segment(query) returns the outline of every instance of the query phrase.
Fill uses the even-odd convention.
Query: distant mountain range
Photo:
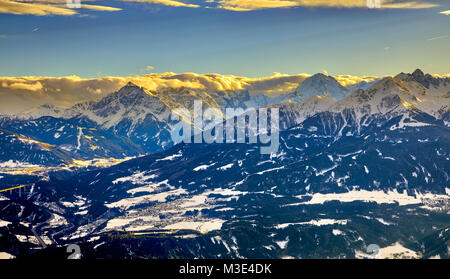
[[[344,87],[332,77],[320,73],[305,79],[294,92],[273,97],[265,95],[253,95],[246,91],[208,92],[186,88],[168,89],[152,92],[131,83],[98,101],[80,103],[68,109],[63,109],[49,105],[45,105],[21,115],[2,117],[0,121],[0,140],[2,144],[1,161],[23,161],[35,164],[68,164],[72,159],[83,160],[108,157],[120,158],[158,152],[173,146],[170,136],[169,117],[171,111],[178,107],[185,107],[192,110],[193,100],[201,99],[205,107],[214,107],[220,109],[240,107],[244,109],[264,107],[279,107],[281,112],[281,128],[285,129],[302,123],[306,118],[323,111],[338,113],[352,112],[358,125],[364,124],[360,121],[374,114],[394,113],[391,109],[400,105],[399,109],[407,105],[448,123],[450,117],[449,110],[449,95],[450,85],[448,78],[436,78],[417,70],[412,74],[400,74],[393,78],[389,77],[373,82],[367,90],[361,89],[368,86],[366,82],[348,88]]]
[[[0,249],[19,257],[41,256],[62,257],[67,244],[78,243],[86,258],[339,258],[367,257],[366,246],[375,243],[390,257],[448,257],[450,174],[449,80],[425,75],[418,70],[413,73],[382,78],[367,89],[358,89],[351,94],[324,75],[317,75],[287,99],[278,99],[278,104],[258,99],[242,92],[229,98],[222,95],[216,100],[210,95],[201,95],[204,104],[221,108],[246,104],[280,108],[280,146],[277,152],[266,154],[259,153],[260,144],[180,144],[170,147],[167,119],[169,112],[178,105],[188,106],[199,93],[187,90],[172,90],[162,97],[131,84],[97,102],[84,103],[51,116],[38,115],[29,119],[2,119],[0,131],[3,161],[17,160],[46,165],[62,164],[76,158],[84,159],[105,156],[125,156],[153,153],[109,167],[74,172],[54,171],[43,177],[1,174],[0,183],[12,186],[22,183],[26,187],[23,194],[15,192],[0,197]],[[32,241],[36,230],[48,247],[40,250],[38,241]],[[307,88],[319,90],[317,95],[305,94]]]

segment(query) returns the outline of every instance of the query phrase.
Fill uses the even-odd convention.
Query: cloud
[[[76,7],[67,6],[67,0],[0,0],[0,13],[20,15],[25,15],[46,16],[53,15],[70,16],[79,14],[79,9]],[[175,7],[184,7],[197,8],[201,5],[185,3],[181,1],[171,0],[118,0],[124,2],[140,2],[154,4],[158,4]],[[121,8],[99,5],[85,4],[82,2],[90,2],[96,0],[81,0],[82,3],[80,8],[89,10],[109,12],[113,12],[122,10]]]
[[[120,1],[129,2],[139,2],[155,4],[159,4],[167,6],[180,7],[185,7],[196,8],[200,7],[200,5],[194,4],[190,4],[179,1],[171,0],[122,0]]]
[[[373,81],[380,77],[372,76],[363,76],[361,77],[349,75],[337,75],[333,77],[343,86],[350,86],[364,81],[368,83]]]
[[[382,4],[381,8],[392,9],[424,9],[437,7],[440,5],[436,4],[427,2],[411,1],[405,1],[407,2],[403,2],[393,3],[395,2],[390,3]]]
[[[20,15],[26,15],[24,14],[40,16],[51,15],[74,15],[78,13],[74,10],[70,9],[56,6],[52,5],[37,3],[27,3],[5,0],[0,0],[0,13],[4,13]]]
[[[439,40],[437,39],[442,39],[450,37],[450,35],[442,35],[444,36],[440,36],[427,39],[428,41]]]
[[[368,0],[220,0],[217,7],[220,8],[235,11],[249,11],[263,9],[277,8],[302,7],[314,7],[337,8],[368,8]],[[380,0],[381,9],[420,9],[436,7],[440,5],[432,3],[420,1],[383,0]]]
[[[306,74],[290,75],[285,75],[277,73],[270,77],[252,78],[231,75],[209,74],[183,73],[179,74],[173,73],[153,73],[144,76],[128,77],[127,80],[153,91],[171,87],[174,88],[184,87],[194,89],[210,91],[224,91],[247,90],[252,94],[275,94],[292,91],[306,78],[311,75]]]
[[[39,77],[30,76],[26,77],[0,77],[0,114],[12,114],[38,107],[44,104],[51,104],[60,107],[69,107],[77,103],[85,101],[96,100],[117,89],[126,84],[125,78],[119,77],[109,77],[93,79],[83,79],[76,76],[58,77]]]
[[[149,72],[155,69],[155,67],[150,65],[146,66],[146,67],[141,69],[140,71],[142,72],[140,73]]]
[[[276,96],[285,93],[291,92],[297,88],[303,80],[311,76],[310,74],[305,74],[305,73],[293,75],[286,75],[278,73],[275,73],[275,75],[270,77],[247,79],[248,86],[245,88],[252,94],[263,94],[267,95]]]
[[[261,9],[276,8],[283,8],[290,7],[299,6],[298,2],[290,0],[220,0],[218,8],[235,11],[248,11]]]
[[[441,11],[440,14],[449,15],[450,15],[450,10],[446,10],[448,11]]]
[[[16,77],[0,77],[0,114],[15,114],[32,110],[45,104],[50,104],[62,108],[67,108],[81,102],[97,100],[119,89],[130,81],[153,92],[170,88],[184,88],[196,91],[221,94],[231,94],[235,91],[246,90],[252,95],[261,94],[274,97],[294,91],[303,81],[312,75],[304,73],[291,75],[276,73],[269,77],[252,78],[241,76],[216,74],[178,73],[165,72],[167,73],[153,73],[142,75],[120,77],[104,77],[85,79],[77,76],[55,77],[38,77],[34,76]],[[334,77],[344,86],[352,85],[362,81],[372,82],[377,77],[361,77],[346,75],[339,75]]]
[[[207,4],[216,3],[216,8],[240,12],[250,11],[263,9],[280,8],[302,7],[345,8],[367,8],[368,4],[367,0],[217,0],[203,0],[204,8],[212,8]],[[75,15],[79,13],[78,9],[66,5],[66,0],[0,0],[0,13],[4,13],[20,15],[34,15],[38,16],[57,15],[69,16],[70,15]],[[381,9],[423,9],[428,8],[437,7],[440,5],[420,0],[415,1],[405,0],[380,0]],[[117,0],[123,2],[136,2],[152,4],[156,4],[174,7],[181,7],[198,8],[203,6],[201,5],[188,3],[184,1],[172,0]],[[111,12],[123,10],[121,8],[99,5],[81,4],[81,8],[89,10]],[[449,15],[449,11],[444,11],[441,14]],[[83,2],[96,1],[94,0],[81,0]]]
[[[0,0],[0,13],[14,14],[19,15],[32,15],[39,16],[58,15],[67,16],[74,15],[78,14],[78,10],[70,8],[66,6],[66,0]],[[121,10],[120,8],[98,5],[82,4],[80,8],[99,11],[117,11]],[[93,0],[86,0],[91,1]]]
[[[18,81],[16,82],[14,81],[10,83],[3,82],[2,85],[2,87],[8,87],[9,89],[16,90],[36,91],[42,90],[43,88],[42,84],[39,81],[35,82],[24,82]]]
[[[19,77],[0,77],[0,114],[15,114],[25,111],[29,111],[44,104],[51,104],[57,107],[66,108],[85,101],[97,100],[119,89],[130,81],[151,91],[163,90],[169,88],[184,88],[209,92],[229,92],[239,90],[248,90],[250,94],[259,94],[276,95],[291,92],[306,78],[311,75],[306,74],[290,75],[285,75],[277,73],[270,77],[252,78],[231,75],[184,73],[152,73],[151,74],[123,77],[108,77],[88,79],[84,79],[77,76],[57,77],[37,77],[33,76]]]
[[[58,98],[76,101],[81,101],[94,99],[100,97],[91,94],[102,95],[115,91],[129,82],[142,86],[151,91],[155,91],[167,88],[178,88],[182,87],[208,91],[224,91],[247,90],[253,94],[280,93],[287,93],[297,88],[302,81],[312,75],[304,73],[291,75],[276,73],[272,76],[257,78],[253,78],[231,75],[224,75],[212,73],[208,74],[186,73],[177,73],[167,72],[165,73],[153,73],[142,75],[119,77],[108,77],[85,79],[77,76],[55,77],[37,77],[33,76],[17,77],[0,77],[0,94],[38,94],[40,97],[49,95]],[[348,75],[338,75],[334,77],[343,85],[350,85],[364,80],[368,82],[378,78],[369,76],[360,77]]]
[[[118,11],[123,10],[120,8],[105,6],[97,5],[85,4],[81,4],[81,8],[93,10],[100,11]]]

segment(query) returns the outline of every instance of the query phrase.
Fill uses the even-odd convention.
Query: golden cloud
[[[284,75],[277,73],[270,77],[252,78],[230,75],[185,73],[178,74],[170,73],[154,73],[142,75],[123,77],[108,77],[89,79],[84,79],[77,76],[57,77],[37,77],[33,76],[19,77],[0,77],[0,114],[15,114],[38,107],[44,104],[51,104],[57,107],[66,108],[72,106],[77,103],[99,99],[119,89],[129,82],[143,87],[150,91],[156,91],[171,88],[184,88],[194,90],[200,90],[208,92],[223,92],[239,90],[247,90],[252,94],[264,94],[275,95],[290,92],[296,88],[306,78],[311,75],[306,74],[290,75]]]
[[[303,7],[319,7],[360,8],[368,8],[368,0],[219,0],[216,8],[240,12],[264,9],[278,8]],[[27,14],[40,16],[51,15],[74,15],[78,13],[77,9],[66,6],[66,0],[0,0],[0,13],[5,13],[21,15]],[[424,2],[420,0],[414,1],[404,0],[379,0],[382,9],[422,9],[436,7],[440,5],[434,3]],[[164,6],[198,8],[202,6],[198,5],[176,0],[117,0],[125,2],[135,2],[165,5]],[[81,8],[99,11],[120,11],[121,8],[112,7],[100,5],[81,4]],[[215,0],[204,0],[205,3],[211,3]],[[441,14],[449,15],[449,11],[444,11]],[[81,2],[92,1],[96,0],[84,0]],[[204,8],[211,8],[208,5]]]
[[[446,10],[448,11],[444,11],[440,12],[440,14],[449,15],[450,15],[450,10]]]
[[[263,9],[278,8],[284,8],[300,6],[305,7],[325,7],[329,8],[333,7],[342,8],[368,8],[368,0],[220,0],[218,8],[236,11],[247,11]],[[385,9],[420,9],[436,7],[440,5],[419,1],[409,1],[387,0],[380,0],[380,8]],[[375,0],[373,0],[374,4]]]
[[[4,13],[20,15],[34,15],[38,16],[57,15],[62,15],[66,16],[79,14],[76,10],[66,6],[66,0],[0,0],[0,13]],[[100,5],[81,4],[81,8],[99,11],[118,11],[122,9],[118,8]],[[82,0],[85,1],[94,1],[92,0]]]
[[[432,74],[433,77],[438,78],[450,78],[450,74]]]
[[[68,16],[78,14],[77,8],[68,6],[66,0],[0,0],[0,13],[14,14],[19,15],[33,15],[37,16],[58,15]],[[190,4],[174,0],[120,0],[118,1],[131,2],[140,2],[177,7],[184,7],[197,8],[201,6],[194,4]],[[120,8],[101,5],[82,4],[80,8],[85,9],[110,12],[123,10]],[[94,1],[96,0],[81,0],[81,2],[87,2]]]
[[[220,5],[217,7],[223,9],[235,11],[248,11],[261,9],[276,8],[284,8],[288,7],[299,6],[299,3],[295,1],[285,0],[223,0],[219,1]]]
[[[196,8],[200,7],[200,5],[194,4],[190,4],[179,1],[171,0],[122,0],[120,1],[131,2],[139,2],[155,4],[159,4],[167,6],[180,7],[185,7]]]
[[[85,4],[81,4],[81,8],[93,10],[100,11],[118,11],[123,10],[120,8],[105,6],[97,5]]]
[[[86,79],[77,76],[55,77],[37,77],[33,76],[19,77],[0,77],[0,114],[14,114],[35,108],[45,104],[51,104],[57,107],[66,108],[81,102],[97,100],[123,87],[126,83],[131,82],[153,92],[170,88],[185,88],[191,90],[199,90],[207,92],[216,92],[220,94],[233,94],[232,91],[247,90],[251,95],[262,94],[274,97],[294,91],[310,74],[303,74],[290,75],[275,73],[271,76],[258,78],[252,78],[232,75],[183,73],[167,73],[154,73],[143,75],[120,77],[109,77]],[[377,77],[369,76],[360,77],[348,75],[337,75],[336,80],[346,87],[362,81],[372,82]]]
[[[224,91],[247,90],[252,94],[283,93],[294,89],[306,78],[311,75],[306,74],[290,75],[284,75],[277,73],[270,77],[252,78],[231,75],[209,74],[183,73],[179,74],[173,73],[155,73],[142,76],[128,77],[125,79],[152,91],[156,91],[165,88],[177,88],[184,87],[193,89],[197,89],[209,91]]]
[[[78,13],[74,10],[70,9],[56,6],[47,4],[35,3],[27,3],[5,0],[0,0],[0,13],[4,13],[20,15],[24,15],[24,14],[40,16],[51,15],[74,15]]]
[[[45,104],[53,105],[58,108],[67,108],[82,102],[98,100],[119,89],[129,82],[133,83],[146,89],[151,92],[162,91],[171,88],[177,89],[184,88],[188,90],[227,95],[239,90],[247,90],[251,95],[262,94],[268,96],[275,97],[293,92],[311,74],[300,74],[290,75],[275,73],[271,76],[258,78],[252,78],[241,76],[215,74],[177,73],[167,72],[165,73],[154,73],[142,75],[120,77],[82,78],[75,75],[63,77],[40,77],[36,76],[14,77],[0,77],[0,115],[9,114],[16,114],[33,110]],[[337,75],[333,77],[343,86],[351,86],[363,81],[368,83],[380,77],[372,76]],[[437,77],[450,77],[447,73],[446,75],[433,75]]]
[[[363,76],[361,77],[349,75],[337,75],[333,77],[344,87],[354,85],[356,84],[364,81],[368,83],[373,81],[377,79],[379,77],[371,76]]]
[[[28,76],[26,77],[0,77],[0,114],[14,114],[40,106],[44,104],[51,104],[60,107],[69,107],[80,102],[95,100],[99,99],[107,94],[116,90],[125,84],[126,80],[121,77],[109,77],[93,79],[83,79],[76,76],[58,77],[40,77]]]
[[[6,82],[2,82],[2,87],[6,87],[9,88],[13,90],[18,90],[37,91],[42,90],[43,88],[42,84],[39,81],[35,82],[30,82],[30,83],[18,81],[18,82],[12,81],[14,82],[9,83],[9,84]]]
[[[287,75],[278,73],[274,73],[274,76],[269,77],[257,78],[249,78],[247,81],[248,85],[246,89],[252,94],[264,94],[268,95],[275,96],[295,90],[306,78],[312,75],[303,73],[295,75]]]
[[[140,70],[141,73],[149,72],[155,69],[155,67],[150,65],[149,65],[145,67]]]

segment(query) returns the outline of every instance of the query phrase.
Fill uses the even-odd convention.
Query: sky
[[[314,73],[323,72],[331,75],[346,74],[358,76],[372,75],[376,76],[391,75],[420,68],[425,72],[437,74],[448,74],[450,62],[450,0],[381,0],[380,8],[368,8],[366,0],[151,0],[81,1],[81,9],[67,4],[65,0],[0,0],[0,77],[42,76],[49,77],[60,77],[74,75],[84,78],[96,78],[110,76],[129,76],[168,72],[181,73],[212,73],[250,77],[267,77],[279,73],[291,75],[302,73]]]

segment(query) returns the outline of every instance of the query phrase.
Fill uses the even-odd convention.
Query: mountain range
[[[417,70],[413,73],[381,78],[367,88],[347,89],[331,77],[320,74],[308,78],[293,92],[274,98],[253,96],[247,92],[201,92],[185,88],[155,92],[130,84],[98,101],[79,104],[67,110],[51,109],[54,115],[36,115],[1,119],[2,161],[54,166],[70,164],[71,160],[86,160],[103,157],[137,157],[109,167],[72,171],[63,170],[50,172],[45,175],[16,175],[0,171],[0,184],[11,185],[25,184],[24,192],[0,193],[0,249],[18,257],[63,257],[66,245],[74,243],[80,245],[84,258],[347,258],[368,257],[366,247],[371,244],[380,245],[385,257],[450,257],[449,248],[450,142],[449,110],[450,79],[434,77]],[[207,144],[170,142],[168,116],[171,110],[180,106],[191,108],[194,98],[200,98],[206,107],[280,108],[280,145],[278,151],[271,154],[260,154],[260,143]],[[40,236],[48,247],[43,250],[33,231]]]
[[[358,89],[351,94],[350,89],[342,86],[333,77],[322,74],[317,74],[305,79],[295,91],[278,96],[254,95],[246,91],[237,91],[207,92],[186,88],[168,89],[152,92],[131,83],[99,100],[80,103],[66,109],[45,105],[19,115],[5,116],[0,119],[0,127],[3,132],[1,141],[8,145],[15,138],[15,148],[3,149],[1,161],[18,160],[37,164],[41,159],[48,163],[59,164],[67,164],[71,159],[84,160],[106,157],[122,158],[128,156],[135,156],[162,151],[174,145],[170,137],[169,115],[172,110],[179,107],[184,107],[192,110],[194,100],[201,100],[205,107],[213,107],[223,111],[227,108],[240,108],[247,109],[265,107],[279,107],[281,111],[281,127],[285,129],[300,123],[307,117],[319,112],[327,110],[341,112],[348,108],[360,106],[361,98],[370,98],[371,92],[383,91],[392,98],[396,93],[400,99],[439,119],[448,120],[448,78],[435,78],[418,70],[411,74],[400,74],[394,78],[384,78],[375,83],[368,90]],[[37,152],[23,156],[24,149]],[[17,140],[14,134],[30,140],[26,141]],[[367,107],[354,112],[364,115]],[[45,144],[53,146],[50,150],[41,148]],[[371,114],[381,109],[373,107]],[[382,101],[373,99],[375,106]],[[32,128],[40,127],[39,132]],[[64,155],[65,150],[71,153]]]

